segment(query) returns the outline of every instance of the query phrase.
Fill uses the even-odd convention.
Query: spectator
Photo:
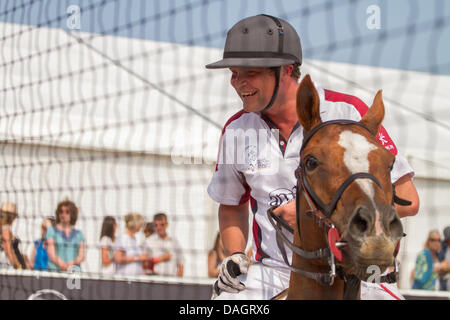
[[[80,270],[80,264],[85,260],[85,239],[81,231],[74,228],[77,221],[78,215],[78,208],[71,200],[64,200],[58,204],[55,212],[56,220],[56,226],[48,228],[46,236],[47,242],[47,250],[49,258],[48,267],[49,270],[60,271],[69,271],[75,269]]]
[[[5,268],[27,269],[31,269],[29,262],[21,253],[19,248],[20,240],[12,234],[11,226],[14,221],[18,215],[17,211],[17,207],[15,203],[5,202],[1,204],[0,215],[1,238],[0,251],[0,267]]]
[[[443,232],[444,238],[443,242],[441,244],[441,250],[438,256],[440,261],[446,261],[447,267],[450,263],[450,226],[447,226],[444,230]],[[441,270],[439,274],[441,280],[440,281],[440,290],[445,291],[450,291],[450,268],[446,268],[446,270]]]
[[[100,272],[104,274],[114,274],[115,270],[114,255],[115,255],[114,246],[115,236],[117,225],[115,218],[110,216],[106,216],[103,220],[100,238],[101,255],[101,259]]]
[[[47,249],[47,242],[45,236],[47,232],[48,228],[56,226],[56,219],[53,217],[46,217],[42,223],[41,228],[41,238],[34,241],[33,251],[30,258],[30,262],[34,270],[48,270],[48,263],[49,259]]]
[[[149,222],[145,224],[144,231],[145,237],[146,239],[154,233],[154,224],[153,222]]]
[[[147,224],[146,222],[144,229],[144,233],[145,237],[143,241],[142,246],[143,248],[145,245],[145,240],[151,236],[154,232],[154,226],[153,222],[148,222]],[[144,273],[147,274],[153,274],[154,272],[154,260],[153,258],[149,258],[143,263]]]
[[[145,240],[144,249],[148,256],[153,257],[154,269],[155,274],[180,277],[183,276],[183,259],[178,242],[167,234],[167,229],[168,225],[166,213],[158,213],[154,215],[153,224],[154,222],[155,233]]]
[[[209,251],[208,258],[208,276],[213,278],[217,277],[219,273],[219,269],[223,259],[227,257],[225,253],[223,248],[223,244],[220,236],[220,232],[218,232],[214,243],[214,247]],[[252,254],[252,247],[249,247],[249,248],[246,255],[250,261]]]
[[[440,251],[441,243],[440,234],[438,230],[431,230],[428,235],[427,240],[424,245],[424,249],[418,254],[414,271],[414,276],[413,289],[432,290],[439,290],[438,272],[445,269],[447,267],[446,263],[440,263],[438,257],[438,252]]]
[[[116,273],[123,275],[139,275],[143,274],[143,263],[148,256],[143,252],[136,239],[135,234],[140,231],[144,223],[144,219],[140,214],[134,213],[130,213],[125,216],[126,227],[127,231],[117,238],[115,246],[116,250],[115,253]]]
[[[216,278],[218,276],[219,272],[219,268],[222,262],[226,257],[225,253],[223,249],[223,246],[220,235],[220,232],[218,232],[214,243],[214,247],[209,251],[208,258],[208,276],[212,278]]]

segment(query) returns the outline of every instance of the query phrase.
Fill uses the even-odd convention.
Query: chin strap
[[[271,108],[277,96],[279,88],[280,79],[281,67],[277,67],[275,71],[275,75],[276,81],[274,92],[271,99],[269,103],[262,111],[262,112],[266,111],[270,108]]]
[[[277,25],[278,31],[278,52],[279,54],[283,54],[284,44],[284,30],[282,25],[279,19],[273,16],[272,16],[264,14],[262,15],[265,16],[273,20],[276,25]],[[280,82],[281,66],[277,66],[275,70],[275,74],[276,80],[274,92],[272,96],[271,100],[267,106],[262,110],[262,112],[267,111],[273,104],[276,98],[278,91]]]

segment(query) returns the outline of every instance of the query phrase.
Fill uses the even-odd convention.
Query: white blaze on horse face
[[[344,150],[343,160],[349,171],[353,174],[361,172],[369,172],[369,161],[368,156],[371,151],[377,149],[377,147],[363,136],[348,130],[346,130],[341,132],[338,143]],[[372,201],[374,207],[376,207],[374,201],[374,184],[372,180],[366,179],[357,179],[356,181],[364,192],[365,192]]]

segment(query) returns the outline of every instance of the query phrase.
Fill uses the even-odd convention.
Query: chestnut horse
[[[297,112],[300,123],[303,127],[304,138],[300,156],[300,165],[296,172],[297,180],[297,222],[294,230],[294,244],[290,242],[280,229],[289,227],[273,214],[272,208],[268,213],[269,219],[277,231],[277,242],[287,263],[284,247],[285,243],[293,250],[290,283],[287,293],[287,299],[358,299],[360,295],[360,281],[367,281],[376,267],[381,273],[394,264],[394,252],[403,234],[403,229],[393,205],[395,196],[390,174],[395,159],[394,155],[385,149],[376,139],[385,111],[380,90],[377,94],[371,107],[360,121],[340,120],[322,122],[319,109],[319,96],[308,74],[300,84],[297,90]]]

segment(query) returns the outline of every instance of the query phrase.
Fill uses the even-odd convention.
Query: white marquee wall
[[[204,70],[205,64],[220,58],[221,50],[108,36],[100,36],[77,32],[72,34],[60,29],[36,28],[29,30],[27,26],[0,23],[0,29],[7,39],[1,43],[7,49],[1,59],[4,76],[0,77],[0,88],[10,88],[0,96],[0,137],[9,143],[1,144],[0,175],[4,183],[1,189],[1,200],[17,201],[22,214],[14,227],[24,242],[38,237],[40,218],[53,212],[58,201],[69,195],[79,204],[81,217],[88,216],[97,218],[80,222],[91,248],[97,244],[101,217],[108,214],[122,215],[131,210],[141,212],[149,219],[154,211],[165,210],[173,217],[169,232],[177,235],[186,250],[204,254],[211,245],[217,228],[217,206],[207,197],[206,188],[214,168],[221,125],[241,107],[239,101],[229,84],[229,70]],[[406,288],[410,286],[408,276],[428,231],[433,228],[441,230],[450,223],[449,197],[450,187],[450,154],[447,150],[450,144],[449,77],[406,71],[310,60],[305,60],[302,67],[302,76],[308,73],[323,87],[356,95],[370,105],[377,89],[382,89],[386,108],[385,126],[402,154],[406,156],[416,171],[415,182],[421,198],[421,208],[418,216],[403,219],[408,237],[402,242],[401,258],[403,271],[401,285]],[[196,261],[194,255],[187,258],[186,275],[206,275],[206,258]],[[97,269],[98,251],[90,249],[84,269],[92,271]],[[146,153],[146,157],[114,157],[115,150],[122,155],[128,151]],[[180,155],[197,157],[199,164],[179,164]],[[84,157],[90,161],[66,161],[73,157]],[[130,189],[124,186],[130,183],[147,187]],[[20,38],[6,36],[24,30]],[[23,63],[10,63],[22,57]]]

